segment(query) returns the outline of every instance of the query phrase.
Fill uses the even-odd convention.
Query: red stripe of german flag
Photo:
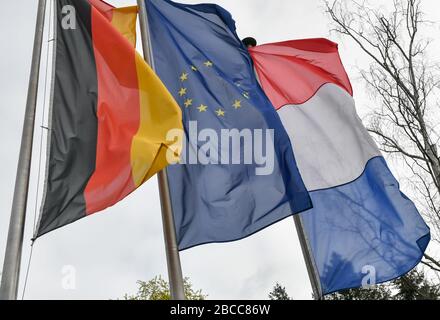
[[[131,43],[132,43],[133,47],[136,45],[136,20],[138,11],[136,6],[117,8],[114,7],[101,0],[89,0],[89,3],[101,13],[105,16],[108,21]]]
[[[182,129],[180,109],[162,83],[134,49],[137,7],[115,9],[101,0],[57,0],[57,42],[54,89],[46,187],[39,224],[36,233],[36,237],[88,215],[104,209],[118,202],[157,172],[167,166],[166,153],[173,143],[166,140],[166,133],[173,128]],[[61,12],[65,5],[75,9],[76,29],[64,29],[62,22],[66,15]]]

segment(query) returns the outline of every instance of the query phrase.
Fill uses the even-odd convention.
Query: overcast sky
[[[115,299],[127,293],[136,293],[136,280],[148,280],[157,275],[167,276],[158,192],[156,179],[152,178],[134,193],[114,207],[46,235],[36,242],[25,299]],[[311,289],[296,234],[292,218],[288,218],[246,239],[231,243],[206,245],[181,252],[183,274],[190,278],[196,289],[201,288],[212,299],[266,299],[268,293],[277,281],[286,286],[288,293],[295,299],[311,299]],[[1,57],[0,62],[0,139],[1,143],[0,190],[0,262],[2,266],[13,193],[32,49],[37,0],[17,0],[13,1],[3,1],[0,16]],[[322,0],[212,0],[230,11],[236,21],[240,37],[253,36],[261,43],[312,37],[327,37],[339,43],[342,59],[353,82],[358,111],[362,117],[368,110],[369,102],[356,67],[368,65],[368,60],[346,39],[335,38],[329,31],[329,21],[325,15]],[[45,61],[46,44],[42,62],[40,96],[35,134],[34,155],[22,271],[23,281],[28,258],[35,205],[44,89]],[[67,266],[76,269],[76,289],[66,290],[62,288],[63,270]],[[432,21],[440,21],[440,5],[434,0],[421,0]],[[135,0],[108,0],[114,6],[135,5]],[[197,3],[200,1],[182,1],[188,3]],[[390,3],[385,0],[372,2]],[[23,284],[21,280],[20,297]],[[437,35],[440,29],[436,26]]]

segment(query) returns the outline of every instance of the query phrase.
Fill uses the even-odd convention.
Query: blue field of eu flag
[[[168,166],[168,180],[179,249],[184,249],[206,243],[232,241],[246,237],[288,216],[311,208],[311,201],[297,168],[290,140],[274,108],[258,84],[248,52],[236,34],[234,21],[229,13],[219,6],[211,4],[193,5],[180,4],[165,0],[146,0],[154,65],[157,73],[181,107],[186,137],[185,158],[180,164]],[[241,133],[240,142],[226,146],[218,143],[226,129],[232,129]],[[250,160],[245,146],[251,142],[254,157]],[[270,146],[275,147],[272,160],[270,154]],[[194,161],[201,153],[202,159]]]

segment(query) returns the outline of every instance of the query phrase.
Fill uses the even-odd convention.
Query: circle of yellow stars
[[[189,77],[190,76],[188,72],[182,72],[179,78],[182,85],[177,94],[181,97],[185,97],[188,93],[188,89],[184,85],[185,82],[188,81]],[[232,107],[236,110],[241,109],[243,105],[241,99],[237,99],[232,103]],[[189,108],[189,107],[193,106],[193,99],[188,97],[184,99],[184,103],[185,108]],[[206,112],[210,108],[204,104],[200,104],[197,108],[200,113]],[[222,108],[218,108],[215,112],[218,117],[225,117],[226,111]],[[214,66],[213,61],[207,60],[202,64],[207,68],[211,68]],[[242,92],[243,98],[250,99],[250,95],[249,92]],[[193,72],[197,72],[200,70],[195,66],[191,64],[190,68]]]

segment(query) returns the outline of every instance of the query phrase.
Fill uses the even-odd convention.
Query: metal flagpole
[[[319,275],[317,271],[316,266],[313,259],[312,254],[307,237],[305,233],[301,217],[299,214],[294,214],[294,222],[296,227],[299,240],[308,273],[312,288],[315,300],[319,300],[324,299],[322,294],[322,290],[319,279]],[[248,37],[242,40],[246,47],[254,47],[257,45],[257,41],[252,37]],[[255,72],[255,75],[259,84],[261,85],[257,72]]]
[[[31,68],[23,128],[15,185],[14,194],[5,255],[0,291],[0,300],[15,300],[17,297],[23,241],[25,224],[27,202],[29,183],[32,153],[33,135],[35,120],[39,76],[40,62],[42,47],[46,0],[39,0],[38,7]]]
[[[307,237],[305,233],[301,217],[299,214],[295,214],[293,217],[301,247],[306,266],[313,291],[314,299],[319,300],[324,299],[318,273],[313,259],[312,254]],[[257,41],[252,37],[248,37],[242,40],[246,47],[254,47],[257,45]],[[255,75],[259,84],[261,85],[257,72],[255,72]]]
[[[170,287],[171,299],[176,300],[185,300],[182,272],[179,253],[176,236],[173,213],[172,210],[166,168],[158,173],[158,181],[161,205],[164,235],[167,260],[168,271]],[[147,13],[146,9],[145,0],[137,0],[139,11],[141,33],[144,57],[148,64],[154,69],[153,52],[152,54],[151,46]]]
[[[315,300],[322,300],[323,298],[319,275],[317,271],[316,266],[313,259],[311,250],[310,248],[308,239],[304,231],[304,228],[302,220],[299,214],[294,214],[294,220],[297,232],[305,262],[311,284]]]

